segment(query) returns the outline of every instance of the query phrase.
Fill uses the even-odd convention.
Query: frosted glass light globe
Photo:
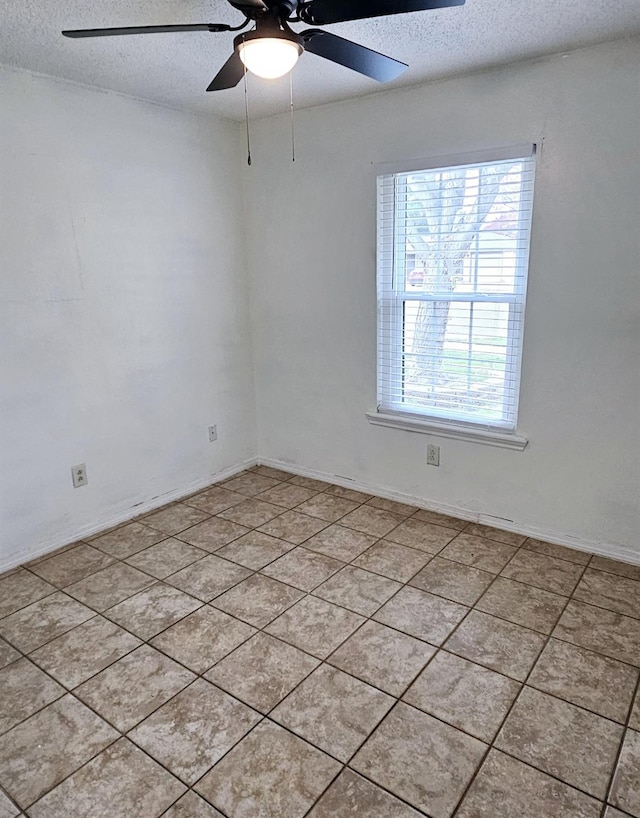
[[[268,79],[273,79],[283,76],[293,68],[300,54],[300,48],[296,43],[286,39],[266,37],[261,37],[241,43],[239,49],[240,58],[247,69],[258,76]]]

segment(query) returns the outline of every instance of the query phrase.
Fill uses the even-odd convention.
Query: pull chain
[[[246,134],[247,144],[247,158],[248,164],[250,167],[252,162],[251,157],[250,141],[249,122],[248,92],[247,87],[247,69],[245,64],[243,75],[244,85],[245,107]]]
[[[292,158],[292,162],[295,162],[295,141],[294,118],[294,111],[293,92],[292,73],[290,70],[289,74],[290,96],[290,103],[291,125],[291,136]]]

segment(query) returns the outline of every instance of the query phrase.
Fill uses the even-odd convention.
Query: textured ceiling
[[[0,11],[0,59],[2,63],[105,88],[175,107],[240,119],[244,114],[243,87],[207,94],[204,89],[231,52],[233,33],[186,33],[75,40],[60,37],[62,28],[74,28],[208,22],[239,23],[243,17],[224,0],[28,0],[7,0]],[[636,0],[468,0],[465,6],[327,26],[329,30],[408,63],[411,68],[399,79],[385,86],[310,54],[304,54],[293,72],[294,93],[298,108],[367,94],[386,88],[416,84],[433,79],[640,33],[640,2]],[[252,116],[262,116],[288,110],[289,79],[266,81],[250,77],[250,100]]]

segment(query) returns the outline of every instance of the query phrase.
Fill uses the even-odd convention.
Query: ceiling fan
[[[291,29],[290,24],[301,23],[317,26],[374,17],[463,5],[464,0],[229,0],[230,4],[244,15],[244,21],[236,27],[217,23],[143,26],[62,31],[65,37],[79,38],[141,34],[204,31],[211,32],[240,31],[253,22],[255,27],[234,37],[234,52],[209,85],[206,91],[215,91],[235,87],[243,77],[245,70],[266,78],[276,78],[284,75],[290,71],[304,50],[382,82],[389,81],[399,76],[408,66],[404,63],[328,32],[315,27],[297,33]]]

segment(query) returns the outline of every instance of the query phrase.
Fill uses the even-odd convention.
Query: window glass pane
[[[509,304],[477,303],[421,302],[409,301],[404,303],[403,343],[402,347],[403,365],[402,401],[407,404],[481,420],[497,420],[502,417],[504,405],[511,398],[511,387],[508,375],[508,340]]]
[[[404,255],[405,291],[422,290],[429,292],[515,292],[517,284],[517,255],[522,239],[519,235],[523,191],[523,161],[514,161],[509,163],[405,174],[399,180],[400,194],[396,199],[406,244]]]

